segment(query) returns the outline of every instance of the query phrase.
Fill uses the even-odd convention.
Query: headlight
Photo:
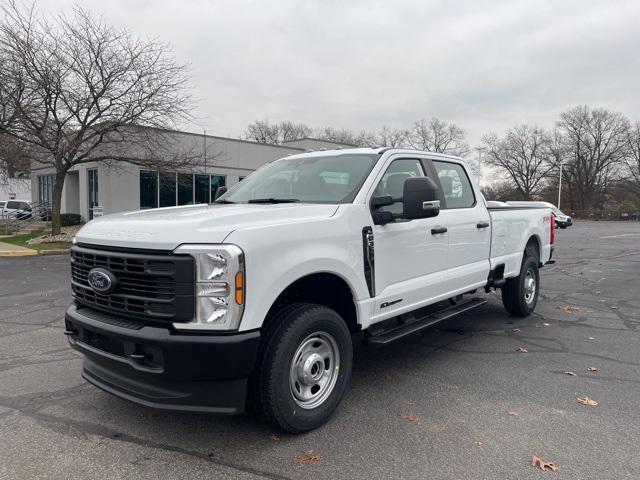
[[[173,323],[175,329],[188,330],[198,329],[205,330],[230,330],[237,329],[243,313],[245,297],[244,255],[241,249],[234,245],[182,245],[173,251],[177,254],[189,254],[194,258],[196,269],[196,283],[195,287],[196,303],[196,318],[190,323]]]

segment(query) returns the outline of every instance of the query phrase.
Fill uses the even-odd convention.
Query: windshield
[[[558,207],[552,207],[551,209],[553,214],[556,216],[567,216],[561,212],[561,211],[556,208]]]
[[[236,185],[216,202],[249,203],[307,202],[312,203],[345,203],[352,202],[379,155],[375,154],[342,154],[344,155],[315,156],[277,160],[262,167]]]

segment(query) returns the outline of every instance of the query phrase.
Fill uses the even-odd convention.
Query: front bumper
[[[224,334],[178,333],[169,326],[149,324],[105,314],[88,308],[71,305],[65,313],[65,325],[70,345],[85,355],[82,376],[92,384],[119,397],[150,407],[173,410],[233,414],[244,412],[248,378],[254,368],[260,339],[259,331]]]

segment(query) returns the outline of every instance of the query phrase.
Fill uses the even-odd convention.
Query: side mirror
[[[427,177],[413,177],[405,180],[403,192],[403,213],[402,217],[409,220],[414,219],[435,217],[439,214],[440,206],[440,202],[438,198],[438,192],[439,190],[434,181]]]
[[[227,191],[227,187],[226,186],[222,186],[217,189],[214,197],[214,201],[216,200],[223,195]]]

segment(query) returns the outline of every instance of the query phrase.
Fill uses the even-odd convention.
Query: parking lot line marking
[[[627,233],[629,234],[624,234],[608,236],[598,237],[601,239],[607,239],[623,237],[632,236],[640,236],[640,233]]]

